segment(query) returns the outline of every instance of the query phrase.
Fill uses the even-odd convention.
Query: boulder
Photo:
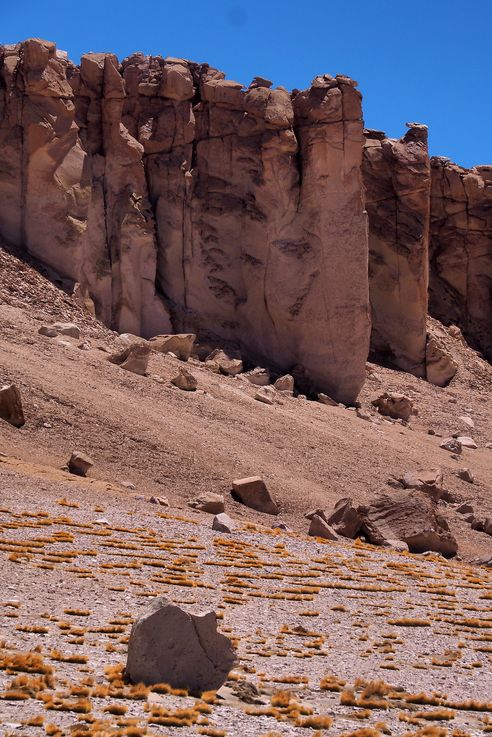
[[[161,335],[155,336],[149,339],[149,343],[152,349],[158,352],[166,354],[172,352],[178,358],[183,361],[187,361],[190,357],[196,339],[196,335],[192,333],[183,334],[165,335]]]
[[[278,391],[291,395],[293,394],[295,385],[294,378],[290,374],[286,374],[276,380],[274,384],[274,388]]]
[[[412,414],[416,414],[414,409],[412,400],[408,397],[402,394],[391,393],[385,392],[376,399],[372,401],[372,405],[376,407],[381,415],[387,416],[393,419],[401,419],[405,421],[409,420]]]
[[[66,323],[58,322],[53,324],[53,328],[57,331],[58,334],[69,336],[74,338],[79,339],[81,335],[81,332],[78,326],[74,323]]]
[[[85,477],[90,469],[94,464],[94,462],[90,457],[85,454],[78,451],[74,451],[71,456],[68,462],[68,468],[71,473],[80,476]]]
[[[3,385],[0,389],[0,417],[1,419],[18,428],[22,427],[25,423],[25,419],[23,409],[21,395],[19,390],[16,385],[11,384],[9,385]]]
[[[407,471],[400,480],[402,485],[406,489],[416,489],[430,495],[434,501],[438,501],[442,496],[444,492],[443,481],[443,474],[441,469],[430,469],[432,470],[411,471]]]
[[[175,604],[163,597],[158,597],[152,601],[146,610],[133,624],[128,645],[128,653],[125,673],[132,682],[150,685],[165,683],[175,688],[187,689],[191,694],[198,695],[205,691],[218,689],[225,681],[236,660],[235,652],[229,639],[218,632],[215,612],[211,611],[201,614],[195,614]]]
[[[456,373],[458,368],[457,364],[442,340],[435,334],[428,333],[426,343],[426,377],[428,382],[441,387],[447,386]]]
[[[333,528],[320,516],[315,514],[311,519],[308,534],[310,536],[317,537],[334,541],[338,541],[339,537]]]
[[[231,493],[234,498],[249,507],[263,513],[277,515],[280,511],[278,506],[271,496],[262,478],[258,476],[234,480],[232,485],[233,489]]]
[[[195,391],[197,387],[198,383],[196,378],[190,371],[183,367],[180,367],[177,374],[171,379],[171,383],[180,389],[186,391]]]
[[[357,510],[354,506],[351,498],[341,498],[335,505],[334,510],[328,517],[326,521],[335,531],[337,534],[347,538],[355,538],[361,527],[362,523],[362,519]]]
[[[248,381],[254,385],[263,387],[270,384],[271,380],[270,372],[266,369],[258,367],[254,369],[245,373],[244,376]]]
[[[223,512],[225,507],[223,495],[210,492],[200,496],[197,498],[188,502],[188,506],[197,510],[217,515]]]
[[[445,439],[440,443],[439,447],[444,449],[452,453],[457,454],[461,454],[462,450],[462,445],[460,441],[454,438],[450,437]]]
[[[219,372],[225,375],[235,376],[243,371],[243,363],[240,358],[228,355],[224,350],[216,349],[210,353],[205,362],[206,366],[217,372]]]
[[[219,532],[226,533],[232,533],[236,529],[236,525],[234,521],[225,513],[220,513],[215,516],[212,523],[212,529]]]
[[[108,359],[111,363],[118,365],[123,369],[141,375],[145,375],[147,368],[150,355],[150,346],[146,343],[142,341],[132,343],[125,348],[110,355]]]
[[[376,545],[383,545],[391,540],[397,540],[405,542],[411,552],[420,553],[427,551],[433,551],[441,553],[446,557],[450,557],[456,554],[458,547],[456,540],[447,528],[447,524],[443,518],[437,515],[433,502],[417,492],[396,491],[391,494],[381,493],[370,505],[358,507],[358,512],[363,517],[362,529],[370,542]]]

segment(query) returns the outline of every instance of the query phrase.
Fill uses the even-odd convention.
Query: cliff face
[[[237,343],[246,355],[282,370],[295,370],[309,383],[345,402],[354,400],[362,384],[369,340],[368,241],[361,172],[363,142],[361,95],[347,77],[319,76],[307,91],[290,93],[257,77],[247,90],[211,67],[178,60],[131,55],[121,66],[112,54],[86,54],[76,67],[52,43],[33,39],[15,46],[0,47],[0,235],[79,283],[101,319],[115,329],[144,335],[185,330]]]
[[[432,315],[446,324],[453,323],[459,325],[467,339],[488,358],[492,361],[492,166],[480,166],[470,170],[464,169],[443,158],[432,158],[431,162],[432,172],[432,207],[431,216],[429,308]]]
[[[366,205],[369,218],[369,265],[370,297],[372,317],[371,352],[376,359],[385,361],[417,376],[426,377],[426,334],[430,189],[430,167],[427,146],[427,127],[410,123],[408,132],[399,140],[386,138],[384,133],[367,130],[364,150],[363,172],[366,195]]]

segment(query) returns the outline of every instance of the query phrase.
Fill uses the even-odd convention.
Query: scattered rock
[[[171,379],[171,383],[180,389],[184,391],[195,391],[197,387],[198,383],[196,377],[187,369],[183,367],[179,367],[178,374]]]
[[[325,520],[327,523],[328,519],[329,518],[327,518],[324,510],[322,509],[316,509],[308,511],[304,515],[304,517],[309,520],[313,520],[311,519],[315,516],[318,516]]]
[[[254,399],[270,406],[275,404],[275,398],[270,392],[266,392],[268,387],[264,387],[263,389],[255,393]]]
[[[459,419],[462,423],[468,426],[469,428],[474,429],[475,425],[475,424],[472,418],[468,416],[460,416]]]
[[[323,518],[316,514],[311,519],[308,534],[309,536],[318,537],[334,541],[338,541],[339,537],[335,531]]]
[[[468,436],[459,436],[458,435],[457,440],[461,445],[463,447],[471,449],[477,449],[477,445],[473,438],[472,438]]]
[[[457,542],[450,532],[444,519],[436,514],[432,501],[417,492],[397,491],[390,495],[383,493],[367,506],[357,508],[363,519],[362,529],[372,544],[382,545],[391,540],[398,540],[407,543],[410,551],[416,553],[421,553],[425,551],[436,551],[447,557],[455,555],[458,548]]]
[[[447,386],[456,373],[458,367],[451,354],[446,348],[444,342],[435,334],[428,333],[426,345],[426,377],[428,382],[441,387]]]
[[[441,442],[439,447],[444,449],[452,453],[460,455],[462,451],[462,447],[461,442],[454,438],[450,437],[445,439]]]
[[[163,354],[172,353],[179,359],[186,362],[190,357],[196,338],[196,334],[174,334],[172,335],[158,335],[149,339],[149,343],[152,349]]]
[[[125,673],[134,684],[142,682],[147,685],[162,683],[170,684],[174,688],[186,689],[195,696],[205,691],[218,689],[225,681],[236,660],[235,652],[229,639],[218,632],[215,612],[211,611],[199,615],[189,612],[161,596],[152,601],[146,611],[133,624],[128,645],[128,654]]]
[[[270,384],[271,380],[270,372],[266,369],[258,367],[244,374],[244,378],[254,385],[263,387]]]
[[[383,547],[392,549],[398,552],[409,552],[409,548],[408,544],[400,540],[384,540]]]
[[[58,334],[57,330],[53,327],[44,325],[39,328],[38,333],[41,335],[51,338],[56,337]]]
[[[58,322],[54,323],[52,327],[56,330],[58,334],[72,337],[76,339],[79,339],[81,335],[81,332],[78,326],[74,323],[64,323]]]
[[[217,515],[224,512],[225,507],[223,495],[210,492],[205,494],[204,494],[197,498],[188,502],[188,506],[189,506],[197,510]]]
[[[91,350],[91,344],[89,341],[85,341],[77,345],[77,348],[84,351],[88,351]]]
[[[134,484],[131,482],[125,480],[125,481],[120,482],[120,485],[124,488],[128,490],[135,490],[135,484]]]
[[[280,510],[278,506],[271,496],[262,478],[257,476],[234,480],[233,483],[232,496],[246,506],[267,514],[278,515]]]
[[[0,417],[1,419],[18,428],[22,427],[25,423],[25,419],[23,409],[21,395],[18,387],[14,384],[0,386]]]
[[[402,394],[392,394],[385,392],[376,399],[372,401],[372,405],[376,407],[381,415],[387,416],[393,419],[400,419],[407,421],[410,419],[411,415],[416,413],[413,407],[413,401],[408,397]]]
[[[469,483],[473,484],[475,479],[474,478],[472,471],[468,468],[465,467],[463,468],[458,469],[457,474],[460,479]]]
[[[474,513],[474,509],[472,505],[468,502],[464,502],[456,508],[456,512],[463,515],[468,514],[472,514]]]
[[[277,521],[279,522],[274,522],[271,527],[273,529],[278,529],[284,531],[290,532],[291,530],[287,525],[286,523],[282,521]]]
[[[361,527],[362,523],[362,518],[354,506],[351,498],[342,498],[335,505],[334,510],[328,517],[326,521],[334,529],[337,534],[347,538],[355,538]]]
[[[208,356],[205,362],[205,365],[215,371],[226,375],[235,376],[243,371],[243,361],[239,358],[229,356],[224,350],[218,349],[214,349]]]
[[[123,369],[141,375],[145,375],[147,368],[151,350],[147,342],[141,341],[132,343],[125,348],[110,355],[108,360],[112,363],[118,365]]]
[[[157,504],[161,506],[168,507],[170,506],[168,499],[163,497],[157,496],[152,495],[149,499],[149,503]]]
[[[70,473],[80,476],[85,477],[90,469],[94,464],[94,461],[88,456],[78,451],[74,451],[71,456],[68,462],[68,469]]]
[[[212,529],[219,532],[228,533],[232,533],[236,529],[236,525],[234,521],[225,513],[220,513],[214,517],[212,524]]]
[[[276,390],[287,393],[291,395],[293,394],[295,386],[294,378],[290,374],[286,374],[275,381],[274,386]]]
[[[317,400],[319,402],[326,405],[331,406],[338,406],[338,403],[325,393],[318,393]]]
[[[406,489],[417,489],[431,496],[434,501],[438,501],[442,496],[444,492],[443,481],[443,474],[441,469],[430,469],[432,470],[411,471],[407,471],[401,479],[402,486]]]

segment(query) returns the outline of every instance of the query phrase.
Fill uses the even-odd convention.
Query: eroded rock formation
[[[366,139],[363,162],[364,183],[366,188],[366,205],[369,218],[369,253],[370,297],[372,318],[371,351],[373,356],[420,377],[426,376],[426,334],[430,189],[430,168],[427,145],[427,126],[408,123],[409,130],[400,140],[388,138],[381,131],[365,130]]]
[[[295,368],[307,383],[343,401],[353,401],[363,381],[369,334],[367,228],[361,173],[363,139],[361,97],[353,81],[345,77],[318,76],[307,91],[289,93],[257,77],[247,90],[212,68],[178,59],[133,55],[120,64],[112,54],[85,54],[77,67],[50,42],[31,39],[19,45],[0,47],[0,235],[78,283],[84,296],[93,300],[98,317],[118,330],[146,336],[188,331],[236,343],[248,357],[284,371]]]
[[[492,166],[479,166],[472,169],[465,169],[442,157],[433,157],[431,161],[432,176],[429,310],[432,315],[446,324],[452,323],[458,325],[469,342],[483,353],[488,360],[492,360]]]

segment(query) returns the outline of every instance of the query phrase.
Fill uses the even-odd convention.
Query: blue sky
[[[33,36],[54,40],[75,62],[86,51],[112,51],[122,58],[134,51],[182,57],[198,61],[206,61],[226,72],[228,78],[247,83],[258,73],[287,88],[305,88],[317,73],[345,73],[356,79],[364,96],[365,126],[383,130],[393,137],[401,135],[408,120],[429,124],[431,154],[448,156],[464,166],[492,162],[492,0],[350,0],[346,3],[329,0],[262,0],[189,0],[185,1],[85,0],[78,2],[25,0],[21,3],[6,2],[1,11],[0,43],[10,43]]]

